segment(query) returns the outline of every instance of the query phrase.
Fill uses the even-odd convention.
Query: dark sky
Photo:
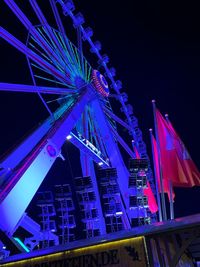
[[[117,71],[117,78],[123,81],[123,89],[129,96],[129,102],[133,105],[135,114],[138,118],[146,142],[149,148],[149,134],[148,129],[153,126],[153,119],[151,105],[151,100],[156,98],[159,109],[164,113],[169,113],[170,118],[197,165],[200,169],[199,137],[200,133],[199,119],[200,115],[199,100],[200,76],[200,18],[198,12],[199,8],[190,2],[174,1],[136,1],[103,0],[99,1],[89,0],[80,1],[76,0],[75,3],[77,10],[83,12],[87,26],[93,27],[95,40],[100,40],[102,44],[102,52],[108,54],[110,58],[110,66],[114,66]],[[36,96],[11,93],[0,93],[1,142],[0,153],[2,154],[41,120],[48,115]],[[21,54],[1,39],[0,44],[0,78],[1,82],[25,83],[30,84],[31,82],[26,60]],[[191,189],[175,189],[176,194],[175,211],[177,216],[200,212],[199,200],[200,188]],[[0,5],[0,24],[24,42],[26,38],[26,32],[19,22],[1,0]],[[24,8],[28,17],[33,16],[27,4]],[[20,7],[24,5],[25,0],[18,0]],[[37,1],[45,7],[47,1]],[[72,26],[69,30],[73,30]]]

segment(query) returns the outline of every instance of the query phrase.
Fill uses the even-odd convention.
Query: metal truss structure
[[[116,220],[114,229],[130,229],[132,219],[136,217],[134,209],[130,208],[129,198],[133,189],[129,185],[129,172],[121,153],[122,149],[126,152],[129,158],[136,158],[134,147],[136,148],[141,158],[148,160],[147,152],[137,120],[133,113],[133,108],[128,102],[128,96],[122,89],[122,82],[115,79],[115,69],[109,66],[109,56],[101,54],[101,45],[99,41],[93,41],[93,32],[91,28],[82,26],[85,22],[82,14],[75,11],[75,6],[71,0],[49,0],[49,5],[54,16],[57,29],[50,26],[42,10],[36,0],[29,0],[30,6],[39,21],[39,25],[34,25],[14,0],[4,0],[5,4],[9,7],[26,29],[28,36],[26,45],[1,26],[0,28],[0,37],[23,54],[27,59],[32,79],[33,85],[0,83],[0,91],[19,92],[38,94],[49,113],[49,117],[0,163],[0,229],[11,239],[20,225],[35,237],[37,232],[41,241],[42,231],[39,226],[30,219],[26,213],[26,209],[52,166],[58,157],[64,158],[60,150],[67,140],[80,150],[80,163],[82,170],[83,184],[78,184],[82,179],[77,180],[77,192],[83,199],[86,193],[93,192],[95,199],[95,208],[98,213],[98,222],[91,223],[90,218],[85,224],[87,238],[94,235],[90,233],[106,234],[105,220]],[[117,191],[110,192],[107,200],[115,199],[115,208],[118,216],[113,219],[113,214],[109,214],[110,202],[105,204],[107,213],[103,207],[99,191],[105,189],[105,184],[110,187],[116,185]],[[98,184],[95,171],[97,167],[103,169],[114,168],[117,173],[117,178],[110,185],[110,181],[102,181]],[[69,17],[72,21],[74,30],[77,36],[76,46],[69,40],[61,19],[63,15]],[[48,94],[57,98],[57,108],[53,111],[45,99]],[[87,55],[85,51],[88,47],[97,65],[91,66],[87,59]],[[121,115],[115,114],[111,107],[112,100],[118,104]],[[118,129],[125,129],[130,141],[128,144],[119,133]],[[153,188],[152,170],[148,167],[148,180]],[[90,180],[90,186],[82,187],[88,176]],[[89,206],[84,203],[86,213]],[[50,238],[55,239],[53,232]],[[16,209],[12,208],[15,202]]]

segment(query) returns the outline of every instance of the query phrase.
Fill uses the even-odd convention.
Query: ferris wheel
[[[132,191],[129,185],[129,172],[121,151],[124,150],[130,158],[148,159],[146,148],[142,138],[142,134],[139,128],[137,119],[134,115],[132,106],[128,102],[128,95],[123,91],[121,81],[115,79],[115,69],[109,66],[109,57],[101,52],[101,43],[93,40],[93,30],[89,27],[84,27],[85,21],[81,13],[76,12],[74,4],[71,0],[49,0],[48,4],[52,11],[57,28],[50,26],[37,0],[29,0],[31,8],[40,22],[35,26],[14,0],[3,0],[27,30],[27,42],[23,43],[4,28],[0,26],[0,35],[5,41],[18,50],[27,58],[28,66],[32,79],[33,85],[0,83],[0,91],[33,93],[38,95],[48,112],[50,116],[0,163],[0,211],[1,217],[0,228],[11,237],[20,225],[25,227],[27,217],[25,213],[28,206],[50,169],[58,157],[64,158],[60,150],[66,141],[70,142],[80,150],[80,162],[83,177],[91,177],[93,189],[96,196],[96,204],[99,214],[98,226],[100,235],[106,233],[105,223],[96,175],[95,166],[102,170],[115,169],[117,173],[119,190],[117,200],[111,200],[112,204],[116,201],[121,205],[121,210],[117,214],[123,225],[123,229],[131,229],[131,219],[136,217],[134,209],[130,209],[130,198]],[[69,39],[61,18],[66,16],[70,18],[73,26],[72,30],[76,33],[77,41],[72,43]],[[119,133],[118,129],[124,129],[129,137],[130,142],[126,142]],[[46,96],[53,96],[57,104],[56,108],[51,109],[51,101],[47,101]],[[152,173],[149,167],[148,174],[148,180],[153,187]],[[115,113],[112,108],[112,100],[121,112]],[[89,54],[93,56],[93,65],[87,60]],[[16,202],[16,209],[11,208]],[[91,223],[85,225],[91,228]]]

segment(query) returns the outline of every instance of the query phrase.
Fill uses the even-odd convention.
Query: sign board
[[[17,262],[7,263],[0,265],[4,267],[19,267],[17,266],[24,267],[143,267],[148,266],[147,261],[147,255],[145,251],[144,238],[142,237],[136,237],[123,240],[114,241],[76,249],[69,250],[52,254],[22,260]]]

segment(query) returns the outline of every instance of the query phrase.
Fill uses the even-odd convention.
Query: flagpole
[[[171,180],[170,177],[168,177],[169,179],[168,178],[169,182],[170,197],[169,203],[170,201],[170,219],[173,220],[174,218],[174,209],[173,194],[173,185]],[[169,122],[168,114],[165,114],[166,121]]]
[[[173,196],[173,191],[172,182],[169,178],[169,183],[170,197],[170,219],[173,220],[174,218],[174,211]]]
[[[161,195],[161,199],[163,215],[163,220],[166,221],[167,219],[166,207],[164,191],[163,176],[161,164],[161,158],[160,145],[158,132],[158,128],[156,116],[156,107],[155,100],[152,100],[153,110],[154,120],[155,132],[157,145],[158,153],[159,170],[160,174],[160,179]]]
[[[154,152],[153,141],[153,136],[152,129],[149,129],[150,135],[151,145],[153,158],[154,172],[155,179],[156,191],[156,195],[158,206],[159,217],[159,221],[161,222],[163,221],[162,216],[161,203],[159,194],[158,183],[158,178],[157,176],[156,165]]]

